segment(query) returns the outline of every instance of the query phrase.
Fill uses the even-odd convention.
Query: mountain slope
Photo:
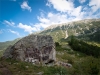
[[[75,22],[64,23],[60,24],[52,25],[49,27],[38,33],[35,34],[50,35],[53,37],[53,38],[55,42],[60,41],[63,39],[66,39],[72,35],[73,35],[81,39],[86,40],[98,42],[100,43],[100,19],[85,19],[87,20],[73,21]],[[16,39],[12,41],[0,42],[0,50],[4,50],[10,45],[12,45],[20,39],[19,37],[18,39]]]
[[[97,33],[100,32],[100,28],[99,30],[100,26],[100,19],[87,19],[85,20],[76,21],[72,22],[66,23],[55,25],[53,25],[47,28],[38,34],[42,34],[45,35],[43,34],[50,35],[54,38],[55,41],[60,41],[60,39],[64,38],[65,39],[72,35],[77,36],[81,38],[84,36],[88,38],[84,38],[85,40],[89,40],[87,39],[94,41],[95,41],[96,37],[97,39],[100,34]],[[91,38],[92,35],[96,36],[93,38]],[[100,40],[96,40],[96,41],[100,41]]]
[[[100,24],[100,19],[93,19],[91,20],[85,20],[73,22],[62,24],[51,26],[40,32],[39,34],[45,35],[46,34],[51,35],[55,41],[58,41],[56,47],[56,53],[57,63],[61,62],[65,62],[61,65],[57,64],[54,65],[56,66],[47,67],[49,66],[34,65],[29,63],[17,61],[16,60],[8,59],[6,60],[0,59],[0,75],[6,75],[8,74],[13,75],[37,75],[41,74],[46,75],[67,75],[65,74],[72,75],[92,75],[97,74],[95,75],[100,75],[100,62],[99,64],[100,58],[96,58],[92,56],[89,56],[85,54],[81,51],[77,51],[79,48],[83,50],[83,47],[87,49],[89,47],[86,41],[86,45],[81,44],[81,45],[74,42],[73,45],[79,45],[79,46],[77,46],[78,49],[75,51],[73,48],[66,43],[66,39],[70,38],[72,34],[73,35],[74,35],[78,38],[85,40],[95,41],[98,42],[100,35],[100,28],[99,30]],[[15,43],[16,42],[15,40],[13,41],[6,42],[0,43],[1,50],[2,49],[3,49],[7,47],[7,46]],[[64,65],[64,63],[68,63],[72,64],[72,66],[71,68]],[[62,40],[65,42],[59,44],[58,42],[60,41]],[[95,49],[91,48],[91,51],[86,50],[86,51],[91,52],[92,50],[95,51]],[[37,32],[36,34],[38,34]],[[97,51],[96,53],[98,53]],[[6,72],[4,71],[6,70]],[[6,74],[4,73],[8,73]],[[90,43],[91,45],[91,42]],[[11,73],[13,74],[10,74]]]
[[[0,43],[0,58],[8,46],[15,44],[19,39],[20,41],[20,38],[18,38],[16,39],[11,41],[1,42]]]
[[[1,42],[0,43],[0,50],[4,50],[10,45],[12,45],[16,43],[20,38],[18,38],[16,39],[11,41]]]

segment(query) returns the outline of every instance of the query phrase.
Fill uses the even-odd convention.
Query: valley
[[[55,25],[53,25],[47,28],[40,32],[36,33],[38,35],[48,35],[52,36],[53,39],[55,43],[56,49],[56,64],[53,66],[48,66],[34,65],[30,63],[17,61],[12,59],[0,59],[0,75],[4,74],[5,75],[3,67],[4,68],[6,68],[9,74],[7,75],[100,75],[100,19],[85,19],[87,20],[83,20],[66,23]],[[16,43],[19,39],[16,40],[2,43],[0,41],[0,56],[2,56],[5,49],[10,45],[12,45]],[[67,63],[71,65],[73,66],[71,67],[65,66],[58,64],[57,63],[59,62]],[[98,52],[95,51],[98,47]],[[90,51],[86,51],[89,50],[90,48]],[[31,34],[34,35],[34,34],[35,33]],[[99,56],[94,56],[97,55]],[[92,53],[96,53],[94,54]]]

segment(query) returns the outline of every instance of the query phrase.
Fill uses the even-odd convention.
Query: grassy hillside
[[[59,61],[68,62],[72,64],[74,66],[70,69],[67,69],[67,71],[68,75],[99,75],[100,73],[100,68],[98,67],[100,64],[100,62],[99,64],[100,59],[98,55],[98,58],[95,58],[96,55],[97,57],[96,52],[99,55],[100,53],[99,49],[100,47],[100,28],[99,30],[100,26],[100,19],[96,20],[88,20],[73,22],[66,24],[61,24],[57,26],[53,26],[49,28],[49,27],[40,33],[41,34],[46,35],[44,34],[49,35],[51,35],[53,38],[55,42],[59,42],[61,44],[57,47],[56,48],[57,52],[56,56],[57,54],[57,60]],[[75,49],[76,47],[78,48],[74,50],[74,48],[70,48],[69,44],[68,46],[68,41],[69,41],[72,35],[81,40],[82,40],[86,41],[85,45],[79,43],[78,45],[80,46],[78,46],[77,47],[77,42],[75,42],[74,41],[73,46],[75,45]],[[95,51],[95,49],[98,49],[98,52]],[[80,50],[82,51],[79,51],[79,47],[80,47]],[[89,49],[90,49],[90,51],[86,50]],[[88,51],[89,55],[87,53]],[[67,38],[65,37],[68,36]],[[92,51],[92,55],[91,53]],[[83,47],[85,48],[82,48]]]
[[[18,38],[16,39],[11,41],[1,42],[0,43],[0,50],[4,50],[10,45],[12,45],[16,43],[20,38]]]
[[[0,75],[56,75],[60,74],[58,75],[64,74],[62,75],[67,75],[67,73],[66,68],[59,66],[53,66],[47,67],[49,66],[34,65],[30,63],[22,62],[14,60],[8,59],[4,60],[3,59],[0,63]],[[4,72],[5,70],[5,68],[7,72],[6,73]]]
[[[100,62],[99,64],[100,58],[95,58],[91,56],[86,55],[83,53],[76,51],[72,50],[68,45],[64,44],[63,45],[59,44],[61,45],[56,46],[56,52],[57,50],[56,54],[57,60],[56,62],[62,61],[60,62],[68,63],[72,64],[72,67],[68,67],[61,65],[48,66],[34,65],[30,63],[17,61],[16,60],[8,59],[4,60],[6,59],[0,59],[0,75],[8,75],[6,74],[15,75],[100,75]],[[5,71],[6,69],[6,73]]]
[[[0,42],[0,58],[7,47],[16,43],[20,38],[18,38],[12,41]]]

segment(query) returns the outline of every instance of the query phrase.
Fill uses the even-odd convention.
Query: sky
[[[44,29],[49,26],[54,24],[65,23],[73,21],[81,20],[86,19],[96,19],[100,18],[100,0],[0,0],[0,42],[2,42],[17,39],[15,38],[20,38],[28,35],[32,33],[40,31]]]

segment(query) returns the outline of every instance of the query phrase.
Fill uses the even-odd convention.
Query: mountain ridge
[[[100,21],[100,19],[86,19],[82,20],[74,21],[70,22],[57,24],[53,24],[43,30],[45,30],[50,29],[51,27],[51,29],[56,27],[59,26],[70,24],[74,23],[75,22],[86,22],[84,23],[95,21]]]
[[[58,24],[50,26],[45,29],[38,34],[49,35],[51,35],[53,37],[55,41],[59,41],[57,39],[65,38],[65,39],[72,35],[77,36],[83,35],[87,35],[92,34],[98,31],[100,31],[99,27],[100,27],[99,23],[100,25],[100,19],[86,19],[84,20],[77,21],[66,23]]]
[[[100,19],[86,19],[84,20],[75,21],[71,22],[59,24],[56,24],[56,26],[52,25],[48,27],[41,31],[33,33],[34,34],[49,35],[51,35],[53,38],[55,42],[56,42],[62,39],[63,37],[63,39],[67,39],[68,37],[72,35],[76,36],[80,36],[78,37],[80,38],[84,37],[82,36],[87,37],[83,39],[89,38],[89,37],[94,35],[95,36],[99,36],[100,34],[96,35],[98,34],[96,33],[100,31],[99,27],[100,29]],[[1,42],[0,43],[0,50],[2,50],[6,46],[8,47],[8,45],[12,45],[13,44],[19,40],[16,40],[21,38],[17,38],[17,39],[11,41]],[[2,49],[1,46],[5,44],[5,43],[9,43],[10,44],[3,46],[3,47]],[[16,41],[13,43],[11,42]],[[95,39],[97,38],[95,37],[94,37]],[[96,43],[98,41],[97,39]],[[93,38],[92,39],[93,41]]]

